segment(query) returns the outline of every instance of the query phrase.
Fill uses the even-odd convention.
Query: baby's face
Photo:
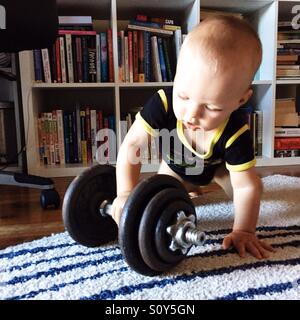
[[[173,94],[173,106],[175,115],[178,120],[182,121],[185,127],[194,130],[201,129],[207,131],[214,130],[228,118],[233,111],[237,109],[249,99],[252,93],[252,89],[245,89],[245,83],[242,77],[244,72],[248,72],[239,65],[237,69],[234,65],[221,73],[216,63],[209,64],[203,59],[193,56],[186,52],[179,61],[174,81]]]

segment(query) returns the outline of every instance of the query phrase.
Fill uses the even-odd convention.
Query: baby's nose
[[[186,111],[184,119],[184,121],[188,122],[194,125],[196,125],[198,124],[198,120],[201,118],[202,114],[201,108],[197,107],[192,107],[187,110]]]
[[[188,122],[194,125],[197,125],[197,121],[196,117],[193,117],[189,119]]]

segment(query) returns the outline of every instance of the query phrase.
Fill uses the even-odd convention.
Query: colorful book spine
[[[81,37],[76,37],[75,41],[76,45],[76,55],[77,73],[78,81],[79,83],[83,82],[83,71],[82,54],[82,46]]]
[[[72,35],[70,34],[65,34],[66,52],[67,67],[68,77],[68,82],[70,83],[74,83],[74,79],[73,64],[73,59],[72,40]]]
[[[42,58],[41,51],[40,49],[36,49],[34,50],[33,51],[34,63],[35,81],[40,82],[44,81],[43,80],[43,71]]]
[[[274,149],[279,150],[285,150],[283,149],[289,150],[296,149],[300,149],[300,137],[283,137],[285,138],[279,137],[277,137],[275,138]]]
[[[107,37],[105,32],[101,32],[100,34],[100,38],[101,56],[101,82],[108,82],[108,66],[107,47]]]
[[[114,82],[114,72],[113,55],[113,50],[112,33],[112,29],[110,28],[108,29],[107,30],[107,45],[108,63],[109,81],[110,82]]]
[[[96,36],[96,80],[99,84],[101,81],[101,49],[100,40],[100,36],[98,33]]]
[[[83,37],[82,38],[82,56],[83,74],[83,82],[87,83],[88,81],[89,83],[89,57],[88,48],[87,37],[85,36]]]
[[[152,66],[151,59],[151,40],[150,33],[146,31],[145,33],[144,31],[144,56],[145,54],[144,63],[145,81],[146,82],[150,82],[151,80],[151,64]]]
[[[48,49],[43,49],[41,50],[42,56],[42,60],[44,72],[44,78],[46,83],[51,83],[52,81],[51,76],[50,65],[49,54]]]
[[[87,150],[87,143],[85,130],[86,126],[86,115],[84,110],[81,110],[80,113],[80,124],[81,142],[82,161],[82,162],[84,166],[88,165]]]
[[[61,74],[62,82],[65,83],[67,82],[67,71],[66,67],[65,52],[65,48],[64,39],[63,37],[59,37],[60,45],[60,54],[61,62],[60,60],[61,68]]]
[[[163,82],[167,82],[168,80],[167,76],[167,72],[165,60],[163,49],[162,38],[158,37],[157,40],[159,56],[160,66],[161,70],[162,80]]]
[[[94,36],[90,36],[89,35],[87,45],[88,43],[88,52],[89,78],[89,82],[96,82],[97,80],[97,70],[96,51],[96,37]]]
[[[63,115],[63,111],[61,110],[56,110],[57,120],[57,130],[58,136],[59,152],[60,164],[63,165],[65,164],[65,155],[64,136],[64,128]]]

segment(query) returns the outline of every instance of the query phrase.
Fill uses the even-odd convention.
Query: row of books
[[[291,21],[280,21],[278,24],[277,52],[277,63],[276,74],[278,79],[298,79],[300,75],[300,63],[299,59],[300,51],[300,31],[293,28]]]
[[[100,144],[97,138],[97,132],[101,129],[111,129],[115,132],[115,117],[112,115],[104,115],[102,110],[98,111],[89,107],[81,108],[77,106],[75,111],[64,111],[60,109],[56,109],[50,112],[41,113],[37,121],[39,145],[39,151],[40,163],[44,165],[62,165],[68,163],[80,163],[87,165],[96,161],[96,151]],[[108,156],[110,146],[104,156]]]
[[[177,29],[174,33],[174,37],[164,37],[153,35],[148,31],[136,30],[126,32],[122,29],[118,35],[118,56],[119,78],[119,82],[127,82],[131,83],[136,82],[149,82],[153,81],[160,82],[164,82],[173,81],[175,74],[177,60],[177,56],[176,52],[180,49],[182,42],[181,30]]]
[[[112,43],[112,30],[107,28],[107,31],[96,35],[96,31],[80,30],[59,30],[59,36],[56,40],[52,48],[37,49],[33,51],[35,78],[36,82],[56,83],[93,82],[114,82],[113,64]]]
[[[58,36],[55,42],[51,48],[45,48],[41,50],[34,50],[33,53],[35,77],[35,81],[40,82],[53,83],[96,82],[114,82],[112,39],[112,31],[109,27],[105,32],[95,32],[91,16],[59,16],[59,25]]]

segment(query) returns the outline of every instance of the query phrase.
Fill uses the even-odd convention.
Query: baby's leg
[[[219,166],[215,173],[214,180],[218,185],[222,187],[222,188],[230,199],[233,199],[233,190],[230,179],[230,175],[229,172],[225,166],[225,164],[224,164],[220,166]]]
[[[182,183],[189,194],[191,198],[196,197],[202,194],[201,189],[202,188],[198,186],[190,183],[190,182],[185,181],[176,173],[170,168],[164,160],[162,160],[158,172],[158,174],[166,174],[174,177],[180,181]]]

